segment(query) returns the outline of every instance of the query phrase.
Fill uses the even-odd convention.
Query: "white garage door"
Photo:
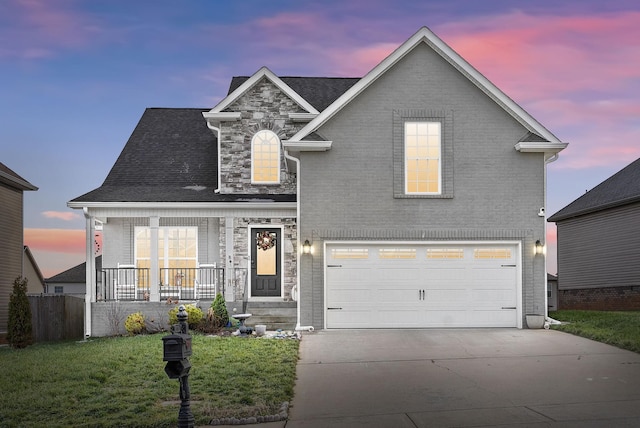
[[[517,245],[508,243],[476,244],[465,243],[429,244],[423,243],[387,244],[333,243],[326,246],[326,324],[327,328],[510,327],[516,327],[518,316],[518,276],[520,259]]]

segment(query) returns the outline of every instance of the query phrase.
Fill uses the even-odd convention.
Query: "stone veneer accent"
[[[221,122],[221,193],[244,194],[294,194],[296,190],[295,171],[288,171],[281,147],[281,183],[273,185],[255,185],[251,183],[251,139],[260,130],[266,129],[274,132],[282,141],[294,135],[305,124],[292,122],[288,117],[289,112],[306,112],[301,107],[267,79],[265,77],[245,94],[229,106],[225,111],[242,113],[240,121]]]

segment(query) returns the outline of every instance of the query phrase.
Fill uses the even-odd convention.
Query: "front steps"
[[[256,325],[266,325],[266,329],[270,331],[274,331],[279,329],[284,330],[294,330],[297,318],[297,303],[294,301],[289,302],[279,301],[248,301],[245,312],[253,315],[245,321],[245,325],[255,328]],[[229,315],[234,316],[231,312]]]

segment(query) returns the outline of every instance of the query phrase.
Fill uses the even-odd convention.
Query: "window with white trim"
[[[197,268],[197,227],[160,227],[158,230],[158,268],[162,269]],[[136,227],[135,232],[135,256],[137,268],[151,268],[151,229],[148,227]],[[170,284],[172,278],[160,278],[163,284]],[[169,275],[169,271],[165,271],[165,275]]]
[[[418,122],[408,121],[404,123],[405,183],[405,194],[436,195],[441,193],[441,122],[422,121]]]
[[[272,184],[276,184],[280,183],[280,140],[276,134],[269,130],[261,130],[253,136],[251,144],[251,183]]]

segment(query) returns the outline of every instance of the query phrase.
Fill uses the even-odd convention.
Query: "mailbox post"
[[[192,355],[191,337],[188,333],[187,314],[184,305],[180,305],[177,316],[179,323],[172,326],[172,333],[163,337],[163,361],[167,361],[165,368],[165,372],[170,379],[178,379],[180,386],[180,394],[181,404],[178,419],[178,428],[193,428],[195,425],[195,419],[190,408],[190,393],[188,379],[189,373],[191,366],[188,357]]]

